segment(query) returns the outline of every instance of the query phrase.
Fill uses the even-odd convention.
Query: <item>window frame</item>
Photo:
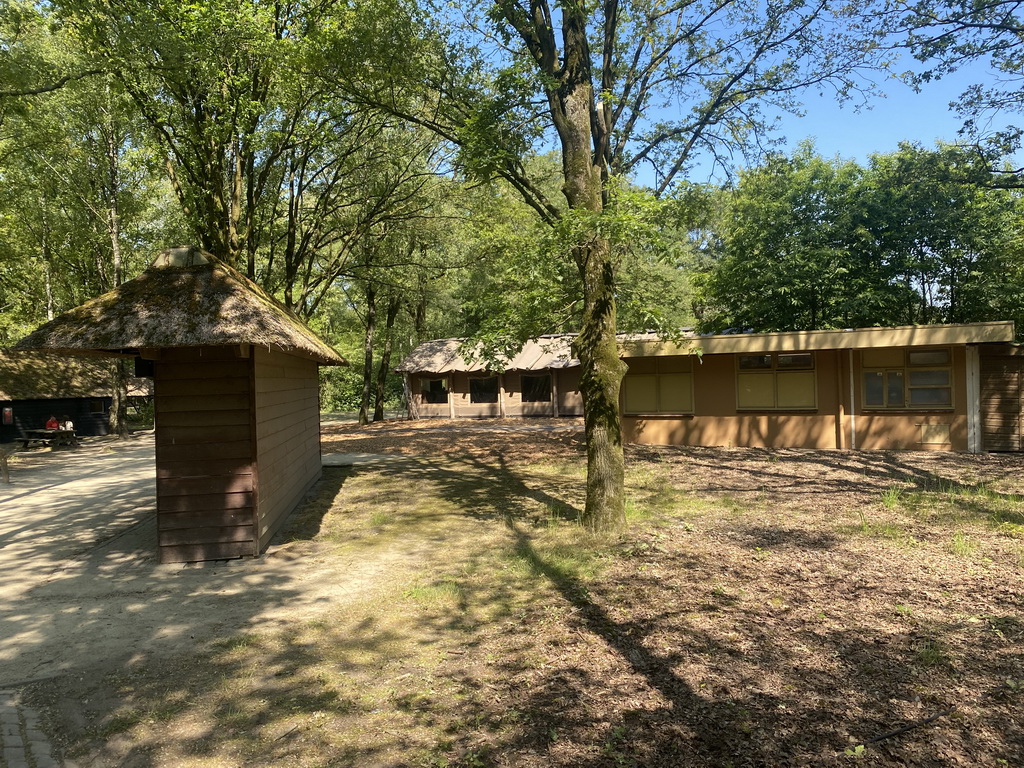
[[[670,359],[658,357],[634,359],[651,361],[649,364],[654,370],[631,373],[627,370],[622,383],[622,415],[638,417],[649,416],[692,416],[695,412],[695,401],[693,381],[694,369],[692,357],[686,356],[686,365],[682,366],[676,356]],[[683,376],[687,379],[686,392],[690,407],[681,409],[677,408],[662,408],[663,391],[662,386],[673,378]],[[629,384],[631,379],[635,384],[640,380],[653,380],[654,409],[629,409]],[[684,366],[687,370],[678,370]]]
[[[861,406],[863,411],[886,412],[910,411],[915,412],[947,412],[955,410],[954,361],[953,348],[948,347],[900,348],[903,359],[903,366],[889,364],[882,366],[866,364],[865,357],[871,350],[861,350],[860,362]],[[913,392],[929,391],[948,391],[948,400],[941,404],[931,403],[913,404]],[[868,375],[882,375],[882,404],[868,404]],[[911,384],[912,373],[944,372],[947,384]],[[902,403],[889,405],[890,393],[889,376],[896,375],[902,377]],[[911,362],[914,354],[932,354],[945,351],[946,363],[920,362]]]
[[[550,373],[547,374],[521,374],[519,383],[520,387],[520,398],[523,403],[529,403],[533,404],[538,403],[545,404],[550,404],[553,399],[553,390],[552,377]],[[547,399],[526,399],[527,387],[525,381],[527,379],[547,379],[547,384],[546,388],[547,394]]]
[[[817,364],[815,353],[811,351],[786,351],[782,352],[752,353],[735,353],[735,403],[737,413],[772,412],[789,412],[812,413],[818,411]],[[780,404],[780,381],[784,381],[789,377],[810,373],[810,387],[814,402],[808,405]],[[741,404],[741,397],[743,390],[741,386],[742,377],[748,376],[759,377],[771,381],[772,404]],[[780,364],[780,358],[807,358],[807,363],[787,364]],[[770,360],[770,366],[763,363],[766,359]],[[755,364],[753,359],[758,359],[763,362]],[[744,359],[750,359],[749,363],[745,364]]]
[[[473,405],[494,405],[498,403],[500,395],[500,385],[497,374],[489,375],[477,375],[468,377],[469,381],[468,390],[469,388],[469,402]],[[493,399],[481,400],[474,399],[476,394],[474,391],[474,384],[490,380],[494,381]]]

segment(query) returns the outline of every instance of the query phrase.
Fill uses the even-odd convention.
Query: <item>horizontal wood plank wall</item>
[[[257,554],[257,535],[255,522],[254,475],[250,389],[251,360],[240,357],[237,347],[207,347],[163,350],[155,366],[154,385],[155,394],[158,542],[161,563],[232,558]]]
[[[985,451],[997,451],[1020,452],[1024,447],[1024,357],[1020,348],[1004,346],[990,348],[982,347],[980,363],[981,372],[980,379],[982,446]]]
[[[258,549],[262,551],[287,517],[322,474],[319,435],[319,399],[318,370],[316,361],[262,348],[254,348],[255,363],[257,459],[259,470]]]

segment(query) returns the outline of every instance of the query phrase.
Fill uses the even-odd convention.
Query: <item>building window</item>
[[[470,402],[476,404],[484,404],[497,403],[498,399],[498,383],[496,375],[488,377],[473,377],[469,379],[470,389]]]
[[[448,402],[448,392],[444,379],[430,379],[421,381],[421,390],[423,401],[430,404],[443,404]]]
[[[809,353],[771,353],[737,356],[737,410],[814,410],[816,406],[816,384],[813,355]]]
[[[863,406],[868,409],[948,409],[953,407],[951,353],[948,348],[918,350],[888,349],[866,350],[862,351],[863,383]]]
[[[91,399],[90,406],[90,414],[105,414],[106,410],[104,402],[102,399]]]
[[[629,369],[623,383],[623,394],[624,414],[687,414],[693,412],[692,375],[692,359],[689,355],[675,357],[626,359]]]
[[[550,375],[522,375],[521,380],[522,402],[550,402],[552,395],[551,379]]]

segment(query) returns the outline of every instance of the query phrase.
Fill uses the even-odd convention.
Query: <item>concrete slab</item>
[[[362,453],[331,453],[322,455],[322,464],[326,467],[344,467],[358,465],[374,465],[407,463],[411,461],[410,457],[398,455],[393,455]]]

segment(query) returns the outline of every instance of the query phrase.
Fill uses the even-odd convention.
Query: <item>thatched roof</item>
[[[149,348],[213,346],[247,344],[277,348],[316,359],[320,364],[345,365],[343,357],[316,336],[299,318],[245,276],[208,253],[195,248],[180,247],[163,251],[139,277],[50,321],[16,344],[15,349],[44,349],[78,354],[89,351],[119,352]]]
[[[0,401],[52,399],[67,399],[112,396],[109,362],[95,358],[74,358],[54,353],[0,351]],[[135,396],[152,395],[152,383],[150,379],[130,378],[128,384],[128,394]]]
[[[474,372],[488,370],[488,363],[481,359],[465,359],[460,352],[466,340],[457,338],[427,341],[421,344],[408,355],[395,370],[400,372],[421,373]],[[575,334],[543,336],[527,341],[519,352],[502,366],[504,370],[530,371],[579,367],[579,360],[573,357],[571,347]]]

